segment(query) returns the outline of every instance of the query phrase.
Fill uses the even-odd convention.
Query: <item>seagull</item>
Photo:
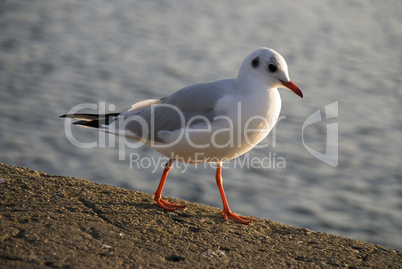
[[[179,208],[183,209],[187,207],[162,199],[162,191],[168,174],[176,160],[181,162],[194,164],[207,162],[216,164],[216,179],[223,205],[222,213],[225,221],[233,221],[248,225],[255,219],[234,213],[230,210],[222,184],[221,164],[224,162],[237,157],[249,151],[265,138],[275,125],[279,117],[281,106],[281,99],[277,88],[287,88],[303,99],[302,91],[289,79],[287,64],[282,56],[275,50],[263,47],[256,50],[246,57],[240,67],[237,77],[233,79],[225,79],[209,82],[190,85],[166,97],[159,99],[151,99],[135,103],[128,111],[121,113],[101,114],[66,114],[59,117],[78,119],[74,125],[90,128],[142,142],[170,159],[166,162],[158,188],[154,194],[154,199],[159,207],[169,211],[173,211]]]

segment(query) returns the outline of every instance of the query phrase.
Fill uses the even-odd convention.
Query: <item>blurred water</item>
[[[252,150],[247,157],[260,159],[267,156],[277,161],[283,158],[286,162],[286,169],[275,168],[241,167],[233,160],[223,172],[225,188],[231,208],[236,212],[368,241],[390,247],[402,249],[402,138],[401,101],[402,93],[402,1],[304,1],[302,5],[289,1],[179,1],[135,1],[21,0],[0,2],[0,162],[24,166],[54,174],[74,176],[100,182],[148,192],[155,192],[162,169],[130,167],[129,150],[125,153],[126,160],[119,160],[117,148],[80,149],[71,145],[64,133],[64,121],[57,117],[80,103],[97,103],[101,101],[126,109],[133,103],[144,99],[163,97],[189,84],[236,76],[242,60],[252,51],[261,46],[271,47],[281,53],[287,61],[292,81],[302,89],[306,99],[300,99],[289,91],[281,89],[283,118],[276,127],[276,140],[271,135],[265,140],[271,147]],[[172,170],[164,190],[164,195],[221,207],[212,167],[182,167]],[[327,124],[337,122],[339,126],[339,165],[334,168],[312,156],[304,147],[302,141],[302,123],[318,109],[324,117],[324,107],[335,101],[339,102],[339,117],[315,123],[304,130],[305,144],[318,151],[325,152]],[[74,127],[73,134],[82,141],[92,141],[98,133]],[[158,161],[159,155],[145,146],[133,152]]]

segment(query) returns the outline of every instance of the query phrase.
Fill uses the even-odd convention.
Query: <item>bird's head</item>
[[[260,48],[250,54],[244,61],[241,67],[239,72],[239,76],[247,74],[267,84],[269,88],[285,87],[285,88],[289,89],[302,98],[304,97],[301,91],[290,79],[288,73],[288,68],[286,62],[282,56],[274,50],[267,48]]]

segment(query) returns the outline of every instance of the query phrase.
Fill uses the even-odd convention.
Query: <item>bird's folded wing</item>
[[[216,105],[217,101],[228,93],[232,88],[233,80],[227,79],[213,82],[196,84],[188,86],[169,96],[156,101],[155,99],[142,101],[133,105],[131,110],[120,114],[113,123],[107,126],[108,132],[125,135],[130,134],[135,137],[141,138],[146,138],[150,140],[158,140],[158,133],[161,131],[174,131],[183,128],[206,123],[207,122],[212,122],[216,114]]]

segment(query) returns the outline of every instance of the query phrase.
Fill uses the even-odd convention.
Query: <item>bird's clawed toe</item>
[[[256,220],[253,218],[247,217],[239,215],[238,215],[234,213],[229,210],[223,210],[222,213],[224,216],[224,220],[227,221],[233,221],[241,223],[246,225],[250,225],[252,221],[253,222]]]
[[[173,211],[178,208],[180,208],[185,209],[186,207],[187,206],[179,205],[163,200],[162,198],[155,198],[156,203],[157,201],[158,206],[164,209],[169,211]]]

